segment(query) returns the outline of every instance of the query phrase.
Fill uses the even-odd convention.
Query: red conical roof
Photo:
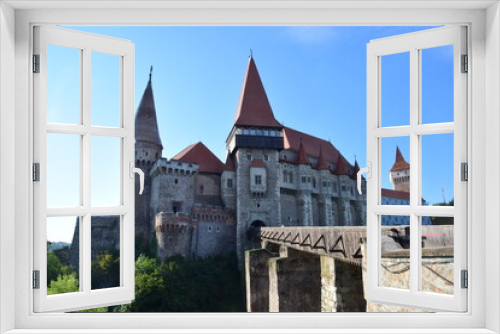
[[[320,145],[319,155],[318,162],[316,168],[316,169],[320,170],[329,169],[328,165],[325,158],[324,153],[323,155],[322,145]]]
[[[150,72],[149,80],[140,102],[137,111],[135,119],[135,138],[136,142],[145,142],[158,145],[163,148],[159,134],[156,113],[154,98],[151,79],[151,74]]]
[[[172,158],[172,160],[189,163],[197,163],[199,166],[199,172],[214,173],[221,174],[224,168],[224,164],[201,142],[199,142],[189,146],[179,153]]]
[[[410,166],[405,160],[398,146],[396,149],[396,155],[395,162],[390,171],[392,171],[408,169],[410,168]]]
[[[237,126],[252,126],[269,127],[282,128],[282,126],[275,118],[255,63],[252,57],[250,57],[241,93],[234,125]]]
[[[297,155],[296,163],[299,164],[310,164],[310,162],[305,152],[305,150],[301,139],[300,145],[298,150]]]
[[[224,168],[225,171],[235,171],[235,169],[232,157],[228,154]]]
[[[345,162],[343,156],[339,154],[338,160],[337,161],[337,165],[334,174],[339,175],[349,175],[349,174],[345,166]]]

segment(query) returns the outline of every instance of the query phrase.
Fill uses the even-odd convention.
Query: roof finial
[[[253,58],[253,51],[250,47],[250,53],[249,58]]]
[[[153,68],[152,64],[150,68],[149,80],[151,81],[152,74]]]

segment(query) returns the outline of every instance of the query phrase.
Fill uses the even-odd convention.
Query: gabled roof
[[[339,154],[339,157],[338,157],[336,169],[335,168],[334,174],[339,175],[349,175],[348,171],[346,168],[345,163],[347,162],[343,156]]]
[[[304,146],[301,139],[297,155],[297,158],[295,163],[300,164],[310,164],[310,162],[305,152]]]
[[[408,169],[410,168],[410,166],[405,160],[399,148],[400,147],[396,147],[396,155],[395,162],[390,171],[392,171]]]
[[[322,149],[322,145],[320,144],[319,156],[318,161],[316,168],[316,169],[321,170],[329,169],[328,164],[327,164],[325,156]]]
[[[211,173],[215,173],[220,174],[224,169],[224,164],[205,146],[202,142],[198,142],[189,146],[179,153],[172,158],[172,160],[189,163],[197,163],[199,166],[199,172]]]
[[[282,126],[275,118],[255,63],[252,57],[250,57],[245,76],[238,107],[234,124],[236,126],[250,126],[267,127],[282,128]]]
[[[234,163],[231,155],[228,154],[226,160],[224,168],[225,171],[235,171]]]
[[[152,73],[150,73],[149,80],[137,109],[135,120],[135,140],[137,141],[150,143],[158,145],[163,148],[159,133],[157,121],[155,105],[151,79]]]

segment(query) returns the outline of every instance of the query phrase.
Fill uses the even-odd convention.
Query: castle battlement
[[[228,224],[233,225],[235,224],[234,217],[234,211],[226,208],[221,207],[205,206],[194,206],[192,210],[192,216],[196,221],[203,222],[224,223]]]
[[[155,221],[155,226],[170,224],[190,224],[192,221],[191,215],[179,212],[175,213],[171,212],[161,212],[156,214]]]
[[[158,175],[171,175],[188,176],[192,176],[197,174],[200,166],[196,163],[190,163],[182,162],[174,160],[168,160],[165,158],[161,158],[152,166],[150,174],[151,177],[154,177]]]

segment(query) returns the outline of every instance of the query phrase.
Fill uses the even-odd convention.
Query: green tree
[[[120,312],[241,312],[245,310],[244,303],[244,292],[242,288],[240,274],[238,270],[236,256],[220,256],[211,258],[187,259],[180,256],[171,257],[162,263],[142,255],[136,260],[135,299],[131,304],[124,305],[114,310]]]
[[[50,282],[50,287],[47,288],[47,294],[49,295],[66,293],[79,291],[79,282],[77,278],[75,273],[68,274],[63,274],[58,276],[56,280]]]
[[[112,287],[116,287],[120,285],[120,261],[119,257],[114,254],[110,251],[104,251],[97,255],[96,259],[91,263],[91,272],[92,282],[91,280],[92,289],[99,289]]]

